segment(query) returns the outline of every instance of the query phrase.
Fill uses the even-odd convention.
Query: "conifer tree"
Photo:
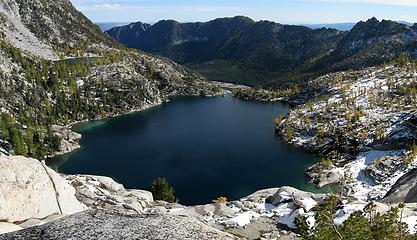
[[[170,185],[167,179],[165,178],[158,177],[151,183],[150,190],[152,193],[155,200],[161,200],[172,203],[177,202],[177,198],[175,196],[175,192],[173,188]]]

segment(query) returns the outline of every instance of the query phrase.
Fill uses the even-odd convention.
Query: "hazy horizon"
[[[203,22],[222,17],[246,16],[257,21],[262,20],[267,20],[287,24],[327,24],[354,23],[374,17],[380,19],[384,19],[396,21],[417,22],[417,1],[413,0],[295,0],[230,0],[226,1],[214,0],[210,1],[188,0],[182,0],[173,2],[166,0],[70,0],[76,8],[82,12],[94,22],[140,22],[154,23],[164,19],[172,19],[182,22]]]
[[[220,18],[231,18],[240,16],[244,17],[248,17],[247,16],[237,15],[235,16],[231,16],[219,17],[215,18],[205,21],[179,21],[175,19],[161,19],[155,22],[147,22],[139,20],[133,21],[93,21],[94,23],[101,24],[128,24],[136,22],[140,22],[153,25],[154,24],[160,21],[169,20],[177,21],[178,22],[182,23],[201,22],[205,22],[214,20]],[[351,24],[355,24],[361,21],[366,21],[372,18],[373,17],[371,17],[367,19],[363,19],[355,22],[354,21],[350,22],[332,22],[324,23],[326,22],[310,23],[304,23],[302,22],[298,23],[290,23],[287,24],[294,25],[305,25],[303,26],[312,25],[334,25]],[[400,20],[384,19],[378,19],[379,21],[386,20],[394,21],[406,24],[412,24],[417,23],[417,22],[412,22]],[[272,21],[278,23],[286,24],[288,23],[277,22],[278,21]],[[273,20],[265,20],[267,21],[271,21]],[[262,20],[257,20],[260,21]]]

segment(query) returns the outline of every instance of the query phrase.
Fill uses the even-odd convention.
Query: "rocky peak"
[[[16,2],[19,7],[19,12],[22,22],[40,39],[51,44],[64,43],[72,45],[77,45],[83,43],[95,43],[109,45],[113,45],[116,43],[101,33],[100,29],[81,13],[75,9],[69,0],[42,1],[38,0],[10,0]]]
[[[323,59],[324,64],[317,66],[322,67],[326,67],[326,65],[333,65],[332,71],[346,70],[350,68],[355,69],[378,65],[396,58],[403,53],[410,53],[414,52],[414,46],[417,40],[413,31],[409,26],[397,22],[385,20],[379,21],[375,18],[372,18],[365,22],[359,22],[344,36],[338,44],[335,50],[330,53],[329,56]]]
[[[222,24],[226,23],[231,24],[251,24],[255,23],[255,21],[248,17],[244,16],[236,16],[234,17],[230,17],[220,18],[210,21],[213,22],[214,22]]]
[[[401,33],[405,31],[409,28],[407,25],[403,24],[393,21],[386,20],[378,21],[375,17],[370,19],[365,22],[360,22],[354,26],[347,36],[348,37],[354,37],[366,39],[367,38],[373,38],[382,36],[387,35],[391,35]]]
[[[128,26],[129,28],[133,30],[133,29],[145,31],[152,25],[140,22],[135,22],[137,23],[130,23]]]
[[[139,37],[151,27],[151,25],[149,24],[144,23],[140,22],[135,22],[137,23],[130,23],[129,25],[121,27],[116,27],[112,28],[106,32],[110,35],[114,37],[113,38],[120,42],[126,42],[126,45],[129,46],[133,44],[132,42],[129,42],[129,38],[126,38],[126,35],[130,35],[131,34],[137,36],[135,37]]]
[[[9,42],[15,47],[31,53],[38,56],[48,59],[57,59],[57,55],[54,51],[51,46],[40,40],[22,21],[22,17],[20,13],[20,8],[17,2],[12,0],[0,1],[0,35],[1,39]]]
[[[69,0],[44,1],[38,0],[5,0],[0,2],[0,16],[2,21],[0,23],[0,31],[4,33],[5,38],[13,45],[18,48],[29,52],[39,57],[50,59],[57,59],[57,52],[66,47],[82,47],[87,50],[94,45],[109,47],[120,46],[112,39],[102,33],[100,29],[81,13],[74,8]]]
[[[174,20],[162,20],[160,21],[159,21],[153,25],[154,28],[152,29],[157,29],[161,31],[166,31],[171,34],[179,30],[181,23],[178,22]]]
[[[375,17],[373,17],[369,19],[366,21],[366,23],[371,24],[375,24],[379,23],[379,20]]]

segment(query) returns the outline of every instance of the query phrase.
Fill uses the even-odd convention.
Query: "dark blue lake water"
[[[204,204],[219,196],[224,196],[232,200],[240,198],[260,189],[288,185],[307,190],[313,187],[305,182],[304,173],[305,169],[317,161],[317,156],[299,149],[283,144],[274,132],[273,121],[280,114],[285,115],[289,110],[289,106],[281,103],[267,103],[244,101],[231,97],[216,97],[212,98],[196,97],[179,97],[166,104],[141,112],[113,118],[108,120],[84,123],[74,126],[75,130],[82,133],[81,149],[66,155],[56,157],[51,163],[62,173],[71,174],[88,174],[109,176],[124,184],[126,188],[147,189],[154,178],[159,176],[167,178],[175,189],[180,202],[184,204]]]

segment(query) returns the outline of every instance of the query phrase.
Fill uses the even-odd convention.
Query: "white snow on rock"
[[[405,150],[385,151],[373,150],[361,153],[356,159],[356,160],[347,164],[343,167],[335,168],[331,171],[336,172],[342,175],[346,174],[350,176],[354,181],[348,185],[353,189],[353,195],[359,200],[366,201],[372,199],[377,199],[381,198],[388,192],[398,179],[410,170],[417,167],[417,159],[414,159],[410,165],[405,169],[398,169],[391,177],[387,178],[380,183],[376,183],[365,174],[364,171],[367,167],[374,163],[375,161],[387,156],[402,156]]]
[[[364,207],[369,203],[365,202],[358,202],[356,203],[352,203],[346,204],[342,207],[344,208],[339,210],[336,212],[336,218],[334,219],[334,223],[338,225],[340,225],[349,218],[351,214],[357,211],[363,211]]]
[[[226,223],[236,223],[238,226],[243,227],[251,222],[252,219],[257,218],[261,215],[257,213],[252,211],[246,211],[248,212],[239,213],[236,217],[229,219],[226,221],[223,222]]]
[[[305,212],[303,208],[299,208],[299,209],[294,210],[289,213],[282,216],[278,219],[278,223],[283,224],[289,227],[289,228],[296,229],[295,220],[298,216],[304,216],[308,219],[306,221],[310,228],[313,228],[315,224],[315,212]]]
[[[228,226],[233,226],[244,227],[251,222],[263,217],[274,219],[277,223],[288,226],[290,228],[296,228],[294,221],[296,217],[300,215],[305,216],[310,227],[313,227],[315,223],[313,208],[318,204],[316,200],[325,197],[325,195],[319,194],[314,194],[301,191],[291,187],[283,187],[275,189],[275,193],[270,189],[258,192],[250,196],[257,196],[257,193],[263,196],[262,198],[254,197],[244,198],[238,201],[234,201],[227,204],[227,207],[234,211],[233,216],[227,217],[223,216],[217,219],[216,216],[211,215],[214,219],[215,222]],[[266,196],[269,200],[266,203]],[[271,194],[267,197],[267,193]],[[253,199],[257,199],[253,203]],[[268,203],[272,201],[274,204]]]
[[[299,200],[298,200],[301,204],[302,208],[306,210],[307,212],[311,210],[311,209],[317,205],[317,202],[313,199],[310,197],[305,197],[307,198],[303,198]]]
[[[410,217],[403,218],[402,221],[403,222],[407,224],[408,226],[408,230],[410,234],[416,234],[417,216],[408,216]]]

